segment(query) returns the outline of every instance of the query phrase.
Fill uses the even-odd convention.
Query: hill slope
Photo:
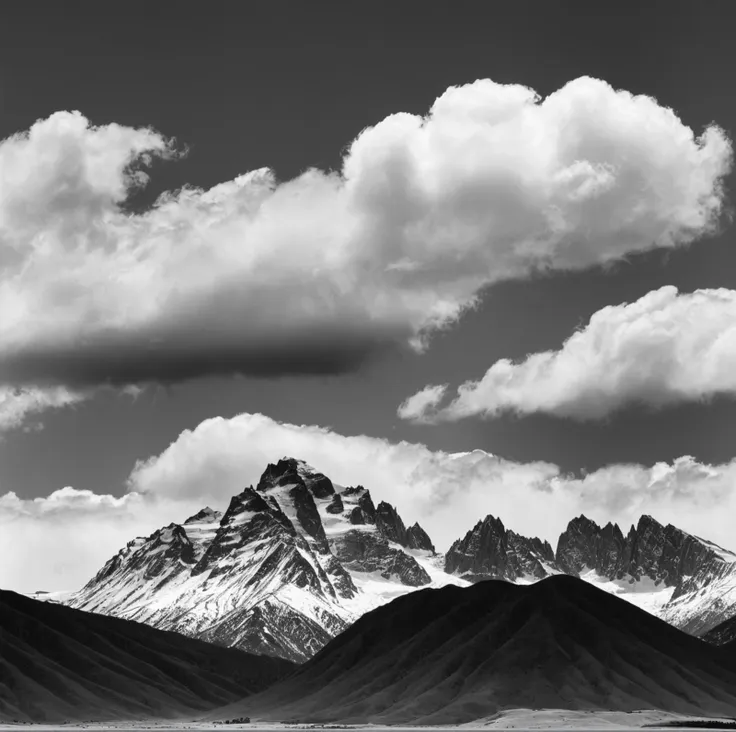
[[[0,721],[60,722],[66,720],[123,720],[196,714],[241,698],[246,694],[258,691],[294,669],[293,664],[277,659],[250,655],[237,650],[222,648],[133,622],[84,612],[56,604],[33,600],[11,592],[0,592]]]
[[[472,721],[507,708],[548,708],[627,711],[646,708],[693,714],[732,715],[736,712],[736,666],[729,655],[675,628],[628,603],[576,578],[557,576],[523,587],[500,581],[486,581],[467,588],[449,587],[416,591],[367,614],[290,677],[259,695],[220,711],[217,718],[246,714],[258,718],[289,721],[396,724],[401,723],[448,724]]]

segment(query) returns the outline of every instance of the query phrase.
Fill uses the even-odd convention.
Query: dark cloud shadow
[[[45,385],[62,384],[71,388],[81,388],[153,383],[168,385],[200,378],[237,375],[262,379],[302,376],[333,376],[357,372],[369,363],[402,348],[402,333],[368,332],[341,326],[321,329],[317,332],[277,331],[239,340],[230,332],[189,331],[182,329],[162,335],[135,332],[109,333],[96,337],[88,342],[29,348],[18,354],[0,357],[0,380],[17,385]]]

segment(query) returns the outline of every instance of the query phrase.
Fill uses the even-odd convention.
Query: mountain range
[[[431,539],[418,523],[407,526],[395,508],[386,502],[375,504],[369,491],[361,486],[340,486],[302,461],[287,457],[267,467],[258,483],[233,497],[224,514],[206,507],[181,524],[172,523],[148,536],[135,539],[109,560],[86,586],[63,601],[75,608],[126,618],[222,645],[303,663],[367,612],[411,591],[448,585],[467,586],[489,578],[523,586],[559,574],[574,576],[631,602],[690,634],[703,635],[736,613],[736,554],[646,515],[625,534],[613,523],[602,527],[582,515],[571,521],[554,548],[546,541],[517,534],[492,515],[481,520],[443,555],[437,553]]]
[[[536,538],[523,537],[505,528],[500,519],[489,515],[449,548],[445,558],[445,571],[468,580],[503,579],[515,583],[533,582],[557,574],[565,574],[581,578],[599,587],[622,597],[691,634],[703,635],[720,623],[736,614],[736,554],[670,524],[663,525],[645,514],[625,535],[616,524],[609,523],[602,527],[582,515],[572,519],[558,540],[556,549]]]

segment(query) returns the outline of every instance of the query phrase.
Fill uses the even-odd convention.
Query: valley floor
[[[92,732],[138,732],[145,730],[180,732],[187,729],[196,732],[209,732],[229,730],[247,730],[251,732],[278,732],[286,730],[368,730],[375,732],[386,730],[392,732],[411,732],[415,730],[430,730],[434,732],[445,730],[468,732],[492,729],[539,730],[631,730],[655,727],[673,722],[702,721],[704,717],[689,717],[652,710],[643,710],[631,713],[621,712],[589,712],[585,711],[516,709],[505,711],[492,717],[460,725],[425,726],[331,725],[253,723],[249,724],[219,724],[192,722],[146,721],[111,723],[85,723],[62,725],[0,724],[0,732],[29,728],[42,732],[55,732],[61,729],[71,732],[86,730]],[[677,729],[690,729],[685,726]]]

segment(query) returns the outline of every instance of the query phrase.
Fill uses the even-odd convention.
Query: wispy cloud
[[[5,431],[17,428],[29,418],[50,409],[58,409],[79,403],[85,399],[85,395],[71,391],[64,387],[39,388],[35,387],[0,387],[0,434]]]

